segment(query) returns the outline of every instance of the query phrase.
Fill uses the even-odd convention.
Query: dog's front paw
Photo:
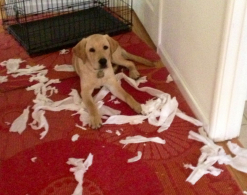
[[[140,73],[136,70],[131,70],[129,73],[129,77],[136,80],[137,79],[140,77]]]
[[[95,116],[90,116],[90,120],[89,125],[92,129],[97,129],[101,127],[102,125],[102,121],[100,116],[98,115],[93,115]]]
[[[142,108],[140,104],[138,103],[136,103],[133,108],[135,111],[136,112],[140,114],[141,112],[142,114]]]

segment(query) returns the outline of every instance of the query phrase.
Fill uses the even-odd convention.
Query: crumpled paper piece
[[[1,66],[5,66],[7,70],[7,74],[10,74],[15,72],[19,69],[20,63],[24,62],[26,60],[16,59],[11,59],[4,61],[0,63]]]
[[[165,93],[162,91],[149,87],[139,87],[139,84],[146,82],[146,77],[141,78],[136,81],[130,78],[123,73],[118,73],[115,77],[119,80],[123,79],[129,84],[136,89],[144,92],[148,93],[156,98],[149,100],[144,104],[142,104],[142,115],[128,116],[121,115],[115,116],[110,116],[103,124],[126,124],[124,123],[137,124],[142,123],[147,118],[149,123],[155,126],[160,126],[157,132],[161,132],[169,128],[175,116],[175,115],[187,121],[192,123],[197,126],[202,126],[203,124],[199,121],[181,112],[178,108],[178,103],[175,97],[171,98],[170,94]],[[107,92],[104,92],[103,98]]]
[[[30,159],[32,160],[31,161],[34,163],[36,162],[37,158],[38,157],[34,157]]]
[[[61,55],[64,55],[69,53],[69,49],[63,49],[59,51],[60,56]]]
[[[14,78],[21,76],[27,76],[39,73],[44,71],[48,71],[46,70],[42,70],[46,67],[44,65],[40,65],[32,66],[27,65],[26,68],[22,68],[20,69],[14,70],[10,72]]]
[[[139,124],[143,122],[144,120],[148,118],[147,116],[139,115],[128,116],[126,115],[113,115],[109,117],[103,124],[127,124],[125,123],[134,124]]]
[[[178,108],[176,112],[176,116],[195,125],[196,126],[203,126],[203,123],[200,121],[194,118],[189,116],[183,112]]]
[[[130,163],[135,162],[141,159],[142,155],[142,153],[143,152],[139,151],[137,152],[137,156],[134,157],[127,160],[129,161],[126,162]]]
[[[72,195],[82,195],[83,193],[83,178],[85,173],[92,164],[93,159],[93,155],[90,153],[85,161],[84,160],[84,159],[69,158],[67,162],[67,164],[75,166],[71,168],[70,167],[70,172],[73,172],[75,177],[75,179],[78,183]]]
[[[204,128],[199,128],[199,134],[192,131],[189,132],[189,137],[187,138],[192,139],[201,142],[205,144],[201,149],[202,154],[201,155],[198,160],[197,166],[195,167],[189,164],[184,164],[185,168],[189,168],[193,170],[192,172],[186,180],[187,181],[194,185],[203,175],[207,174],[211,174],[215,176],[218,176],[222,170],[218,169],[213,166],[216,162],[222,158],[226,157],[226,155],[224,149],[220,146],[216,145],[211,139],[207,137],[206,132],[202,129]]]
[[[71,140],[74,142],[78,140],[80,136],[78,135],[80,134],[76,134],[72,136]]]
[[[185,164],[184,166],[185,168],[189,168],[193,170],[193,171],[190,175],[186,180],[187,181],[194,185],[202,176],[206,174],[210,174],[214,176],[218,176],[223,170],[215,168],[216,167],[213,167],[211,163],[207,164],[200,164],[196,166],[198,167],[195,167],[190,164]]]
[[[32,113],[33,122],[29,125],[33,128],[31,129],[38,130],[44,128],[44,131],[39,135],[41,136],[40,139],[43,139],[48,132],[49,128],[49,125],[45,116],[44,117],[45,111],[43,110],[34,110]]]
[[[173,79],[170,74],[167,76],[166,83],[169,83],[173,81]]]
[[[8,76],[0,76],[0,83],[3,83],[8,81]]]
[[[222,170],[214,167],[213,165],[217,162],[221,164],[229,165],[238,170],[247,173],[247,155],[246,157],[247,150],[239,147],[237,144],[233,144],[232,142],[228,142],[227,144],[231,152],[237,156],[233,157],[230,157],[232,156],[226,154],[225,150],[220,146],[215,144],[207,135],[203,128],[199,128],[199,134],[192,131],[189,132],[189,139],[192,139],[201,142],[205,144],[200,150],[201,150],[201,155],[198,160],[197,166],[195,167],[189,164],[184,164],[185,168],[189,168],[193,170],[189,177],[186,180],[194,185],[204,174],[211,174],[215,176],[218,176],[222,171]]]
[[[15,119],[11,126],[9,131],[12,132],[18,132],[20,135],[26,128],[28,119],[30,110],[29,111],[30,106],[29,106],[25,109],[24,109],[21,115]]]
[[[32,75],[29,79],[29,82],[37,81],[39,83],[43,83],[48,82],[49,79],[46,77],[46,74],[49,72],[47,71],[49,70],[45,69],[41,71],[36,74]]]
[[[247,158],[247,149],[243,148],[242,148],[238,145],[235,143],[233,143],[229,141],[228,140],[227,145],[228,147],[233,154],[236,155]]]
[[[247,173],[247,149],[243,148],[242,148],[236,144],[229,141],[228,140],[227,145],[229,149],[229,150],[236,156],[230,159],[230,160],[225,162],[225,164],[229,164],[230,165],[234,168],[242,172]]]
[[[155,126],[160,126],[160,129],[159,127],[158,132],[161,132],[168,129],[170,126],[176,114],[177,109],[178,105],[176,98],[172,98],[172,100],[170,96],[171,95],[165,94],[154,100],[150,100],[145,103],[147,104],[142,104],[142,111],[144,115],[147,115],[149,123]]]
[[[71,72],[75,72],[75,70],[73,66],[72,65],[64,64],[62,65],[56,65],[54,68],[54,70],[59,71]]]
[[[122,144],[126,144],[124,145],[135,143],[153,142],[161,144],[165,144],[166,142],[167,141],[160,139],[162,138],[156,137],[149,137],[149,138],[141,136],[142,135],[138,135],[134,136],[129,136],[124,139],[126,140],[122,140],[118,141]]]

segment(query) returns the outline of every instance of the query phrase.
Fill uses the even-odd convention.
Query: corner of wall
[[[193,94],[190,89],[190,88],[183,78],[182,75],[176,67],[174,63],[170,57],[164,46],[160,44],[157,49],[157,51],[160,56],[162,61],[165,65],[167,69],[171,75],[186,101],[192,110],[195,115],[204,125],[204,128],[208,133],[209,129],[209,119],[205,116],[203,111],[201,107],[199,106],[198,102],[193,95]]]

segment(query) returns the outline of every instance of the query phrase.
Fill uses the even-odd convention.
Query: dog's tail
[[[122,53],[122,54],[126,60],[127,59],[132,60],[139,63],[143,64],[147,66],[155,66],[154,62],[151,61],[136,55],[134,55],[130,53],[126,52],[128,51],[123,50]]]

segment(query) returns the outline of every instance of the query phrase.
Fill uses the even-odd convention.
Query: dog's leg
[[[102,122],[101,117],[99,113],[92,96],[92,90],[89,90],[83,89],[83,92],[81,92],[81,96],[84,103],[88,112],[89,112],[89,126],[90,126],[94,129],[95,129],[99,128],[102,124]]]
[[[125,91],[117,81],[118,80],[113,80],[115,81],[112,81],[110,85],[107,85],[107,87],[111,92],[112,94],[121,100],[125,102],[134,110],[136,111],[134,112],[141,113],[142,111],[142,109],[140,103],[139,103],[129,94]]]
[[[134,60],[132,61],[138,62],[147,66],[153,67],[154,65],[155,67],[155,64],[149,60],[145,59],[145,58],[135,55],[132,54],[128,52],[122,48],[122,49],[121,53],[124,58],[130,60]]]
[[[129,77],[133,78],[134,79],[138,79],[140,76],[140,74],[136,68],[135,64],[131,61],[125,59],[121,56],[118,56],[120,57],[114,59],[113,63],[117,64],[121,66],[123,66],[129,69]]]

